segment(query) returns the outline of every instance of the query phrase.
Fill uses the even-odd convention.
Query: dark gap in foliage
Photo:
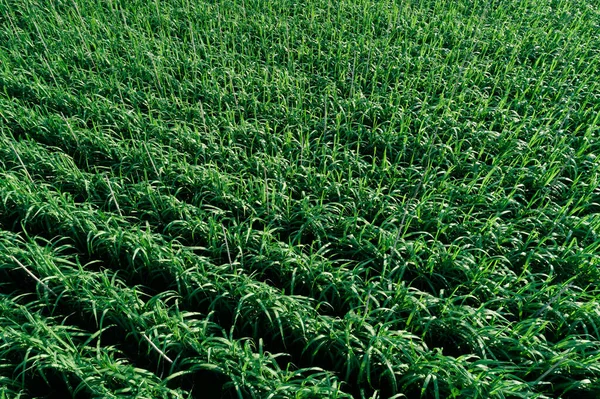
[[[172,380],[166,385],[170,388],[176,389],[178,388],[191,393],[191,397],[195,399],[237,399],[238,396],[233,387],[226,387],[232,382],[227,376],[217,373],[209,371],[195,371],[195,372]]]
[[[452,330],[452,328],[440,327],[432,326],[423,339],[423,342],[430,348],[440,348],[443,355],[457,358],[464,355],[473,354],[473,349],[469,343],[457,332]]]
[[[19,378],[13,379],[17,384],[21,385],[21,383],[27,397],[39,399],[63,399],[67,398],[80,399],[84,399],[89,398],[89,394],[83,390],[74,395],[73,388],[78,385],[77,379],[73,376],[62,373],[54,369],[45,369],[43,377],[39,371],[35,373],[27,372],[24,378],[22,376],[22,368],[16,368],[13,372],[14,376],[19,375]],[[25,353],[20,353],[17,355],[14,354],[5,360],[13,364],[19,364],[25,360]]]
[[[588,389],[584,388],[576,388],[563,393],[557,397],[564,399],[597,399],[600,394],[600,387],[596,382],[596,387]],[[550,392],[551,395],[557,393]]]
[[[17,270],[8,270],[5,268],[0,268],[0,293],[5,295],[16,296],[24,294],[30,293],[31,283],[26,280],[32,280],[30,276],[25,276],[24,272]]]

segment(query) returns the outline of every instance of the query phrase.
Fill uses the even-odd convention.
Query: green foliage
[[[0,0],[0,398],[44,397],[51,386],[65,397],[208,398],[506,398],[597,397],[600,393],[600,72],[600,8],[589,0],[408,1],[338,0],[231,0],[75,1]]]

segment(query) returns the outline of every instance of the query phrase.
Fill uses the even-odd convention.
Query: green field
[[[587,0],[0,0],[0,398],[371,398],[600,398],[600,3]]]

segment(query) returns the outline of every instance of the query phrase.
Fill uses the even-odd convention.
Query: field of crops
[[[517,398],[600,398],[600,4],[587,0],[0,0],[0,398]]]

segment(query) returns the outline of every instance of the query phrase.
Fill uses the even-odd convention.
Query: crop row
[[[461,192],[449,191],[450,200],[422,195],[418,200],[410,201],[378,203],[377,199],[385,196],[369,186],[359,187],[355,198],[375,199],[373,206],[380,211],[371,218],[359,217],[355,209],[337,205],[335,201],[323,201],[309,195],[299,202],[294,200],[293,192],[265,206],[264,201],[269,192],[282,195],[281,188],[288,186],[285,180],[270,187],[263,181],[257,190],[244,186],[243,180],[211,167],[200,167],[172,160],[181,158],[171,150],[167,152],[151,145],[135,146],[130,142],[113,142],[102,145],[103,135],[94,142],[91,136],[85,146],[73,142],[69,148],[88,148],[91,153],[109,155],[111,165],[118,165],[117,176],[108,185],[116,189],[136,179],[134,173],[144,172],[147,183],[192,204],[221,214],[221,224],[228,225],[231,217],[243,232],[246,224],[258,223],[281,238],[286,230],[295,237],[312,237],[316,244],[333,246],[329,250],[330,255],[345,259],[359,259],[358,267],[378,268],[389,259],[387,253],[395,251],[399,241],[406,241],[404,235],[411,232],[426,238],[428,232],[438,241],[456,243],[461,250],[472,244],[485,243],[492,251],[490,255],[503,255],[513,262],[522,263],[518,256],[537,244],[541,236],[551,236],[553,241],[559,243],[564,240],[567,249],[576,237],[588,242],[589,233],[585,216],[593,212],[598,203],[597,164],[587,161],[583,162],[584,169],[570,179],[556,177],[556,169],[547,169],[547,177],[528,172],[515,182],[507,181],[496,193],[484,195],[468,193],[474,189],[484,192],[494,175],[503,173],[501,168],[481,171],[482,186],[472,186]],[[550,201],[545,197],[524,198],[523,182],[541,180],[538,184],[561,196]],[[92,175],[84,177],[78,172],[80,186],[71,189],[72,181],[59,177],[62,190],[74,190],[79,199],[83,190],[90,196]],[[207,230],[195,224],[175,229],[176,233],[192,242],[197,241],[196,229]],[[103,203],[108,208],[118,212],[119,203],[131,201],[126,194]],[[262,198],[262,210],[271,208],[271,215],[253,213],[246,215],[252,204],[259,204]],[[444,178],[441,182],[422,176],[422,185],[449,184]],[[456,281],[464,281],[458,269]],[[227,187],[235,185],[240,188],[233,192]],[[167,215],[164,226],[173,221]],[[480,229],[478,235],[472,236],[473,229]],[[56,162],[70,162],[68,157]],[[560,225],[555,222],[557,213],[560,219]],[[174,204],[173,198],[163,205]],[[153,202],[148,205],[157,206],[162,204]],[[583,180],[583,172],[590,181]],[[153,171],[164,171],[152,176]],[[395,233],[398,228],[405,234]],[[531,238],[531,230],[537,234]],[[14,157],[7,147],[8,155]],[[570,257],[561,255],[557,259]],[[246,216],[248,221],[239,220]],[[73,173],[78,169],[70,167]],[[378,245],[371,244],[375,239]]]
[[[14,359],[14,375],[21,376],[21,382],[30,381],[26,374],[32,371],[48,381],[66,385],[73,395],[85,390],[91,397],[104,398],[129,397],[152,398],[184,398],[181,392],[169,389],[162,385],[159,379],[151,373],[134,367],[121,361],[115,348],[107,346],[100,348],[88,344],[96,338],[90,334],[40,315],[35,302],[24,306],[3,294],[0,298],[0,313],[2,317],[0,347],[3,359]]]
[[[147,282],[161,277],[185,299],[217,311],[217,315],[225,322],[254,333],[256,340],[268,336],[292,346],[306,347],[312,357],[319,356],[332,362],[338,370],[348,372],[356,365],[360,366],[359,380],[372,380],[377,385],[376,376],[395,384],[396,375],[405,371],[406,365],[393,353],[412,358],[415,351],[423,351],[410,334],[390,331],[386,327],[374,328],[362,320],[338,320],[319,315],[310,301],[300,297],[283,295],[278,290],[253,280],[232,265],[215,266],[174,243],[165,242],[161,237],[141,229],[125,230],[126,222],[117,215],[109,215],[77,206],[63,196],[55,195],[39,186],[35,188],[7,175],[1,188],[5,215],[11,213],[25,228],[43,229],[51,234],[60,234],[73,239],[78,250],[91,256],[103,258],[108,263],[119,265],[122,275],[132,277],[143,274]],[[228,321],[225,315],[231,315],[232,319]]]
[[[596,238],[597,218],[577,215],[594,206],[598,187],[593,180],[585,185],[580,180],[578,190],[586,186],[587,193],[561,210],[555,202],[545,202],[546,208],[535,212],[527,208],[508,211],[479,222],[483,231],[476,237],[461,236],[450,246],[439,244],[440,237],[433,237],[422,231],[404,237],[408,231],[404,219],[417,218],[421,210],[413,204],[412,216],[406,217],[407,209],[400,224],[404,231],[394,231],[392,224],[373,225],[363,219],[344,215],[332,205],[322,207],[323,224],[347,226],[339,238],[333,230],[327,234],[332,241],[342,239],[351,247],[369,247],[373,250],[362,255],[372,260],[359,263],[329,262],[323,255],[332,253],[329,247],[309,257],[278,241],[271,231],[253,231],[255,220],[245,221],[224,217],[221,209],[212,206],[204,209],[182,201],[157,182],[127,183],[127,178],[83,172],[60,152],[53,153],[38,145],[8,141],[4,155],[17,168],[25,167],[28,173],[48,180],[62,191],[67,191],[80,201],[84,200],[98,205],[101,209],[119,213],[133,219],[148,222],[161,233],[193,246],[206,246],[203,252],[213,259],[244,261],[242,267],[255,272],[265,273],[289,292],[293,292],[295,283],[313,282],[308,294],[314,298],[326,300],[341,312],[360,305],[352,299],[351,289],[336,295],[324,296],[318,292],[331,291],[333,281],[353,280],[354,291],[362,292],[370,273],[376,269],[380,282],[398,280],[398,276],[426,274],[420,278],[437,281],[436,285],[424,288],[434,292],[440,289],[455,289],[458,283],[475,279],[489,267],[480,267],[482,263],[499,262],[507,266],[521,263],[524,270],[537,264],[534,268],[547,274],[561,264],[560,277],[566,280],[575,273],[586,276],[572,268],[579,252],[594,253],[598,244]],[[475,239],[486,245],[496,243],[496,249],[471,251],[467,248],[475,243]],[[478,214],[466,214],[463,229],[472,228]],[[374,238],[389,248],[389,253],[368,242]],[[590,282],[595,278],[593,261],[587,269]],[[233,254],[224,254],[227,241],[232,244]],[[554,245],[548,251],[540,247],[546,241]],[[223,238],[223,225],[234,231]],[[349,304],[337,306],[338,298],[349,300]],[[501,236],[510,237],[509,241],[500,244]],[[424,260],[426,266],[422,269],[414,268]],[[506,214],[510,212],[517,213],[512,221]],[[359,231],[359,222],[364,223]],[[277,263],[269,267],[270,261]]]
[[[383,381],[395,390],[396,379],[416,382],[420,377],[411,375],[412,368],[424,363],[416,360],[430,356],[411,334],[390,330],[384,325],[373,326],[363,317],[352,312],[340,320],[319,315],[309,301],[295,296],[287,296],[270,287],[250,279],[238,270],[232,270],[230,265],[218,267],[205,261],[173,243],[164,242],[159,236],[143,230],[125,230],[119,215],[109,215],[77,206],[63,196],[53,194],[39,185],[34,192],[21,180],[12,178],[7,174],[2,190],[4,201],[4,213],[10,212],[26,228],[44,229],[50,234],[60,234],[73,239],[77,249],[92,256],[104,258],[106,262],[120,265],[121,276],[146,275],[146,281],[158,278],[169,280],[184,299],[209,306],[224,322],[226,313],[232,315],[233,327],[254,332],[255,341],[268,335],[274,341],[275,337],[291,347],[300,344],[311,357],[325,361],[347,381],[358,371],[357,381],[369,381],[377,387]],[[456,372],[469,375],[462,365],[456,364]],[[475,383],[475,377],[470,377],[471,383]]]
[[[307,397],[318,393],[330,397],[337,397],[335,378],[326,375],[321,380],[319,370],[303,371],[284,371],[279,368],[273,356],[261,350],[258,354],[248,341],[231,341],[223,330],[210,321],[211,315],[206,316],[179,310],[177,295],[173,292],[165,292],[144,301],[143,289],[130,288],[119,279],[116,272],[90,270],[94,265],[81,265],[72,257],[61,255],[69,245],[48,242],[42,245],[33,241],[25,242],[18,236],[5,232],[0,239],[3,268],[13,273],[25,270],[37,278],[39,299],[47,309],[68,309],[83,315],[93,321],[92,329],[97,329],[98,346],[104,331],[115,325],[119,330],[118,335],[130,337],[135,342],[145,345],[156,363],[166,363],[170,369],[165,382],[184,377],[199,370],[210,371],[231,381],[237,393],[257,397]]]
[[[196,296],[200,294],[207,300],[212,300],[211,308],[218,310],[218,314],[233,314],[242,321],[260,319],[271,323],[270,331],[264,331],[277,336],[278,329],[287,341],[302,340],[315,350],[314,355],[323,354],[325,344],[338,349],[335,353],[347,353],[346,364],[357,365],[361,371],[363,361],[372,361],[375,365],[366,362],[365,367],[374,368],[378,362],[370,359],[371,353],[384,343],[398,350],[402,341],[385,328],[377,330],[369,326],[366,315],[361,317],[352,312],[339,322],[317,314],[307,302],[303,305],[296,297],[282,296],[271,289],[244,276],[237,270],[232,274],[217,273],[213,270],[185,270],[185,262],[193,262],[200,267],[199,258],[180,248],[175,250],[176,244],[165,244],[159,236],[140,231],[136,235],[124,230],[128,223],[117,215],[108,215],[79,207],[61,196],[53,195],[51,191],[40,191],[40,186],[35,194],[25,192],[23,183],[7,174],[7,181],[12,181],[12,185],[3,187],[5,191],[5,209],[21,215],[23,226],[44,226],[52,234],[65,234],[77,241],[79,249],[112,262],[119,262],[122,266],[129,265],[129,275],[141,274],[143,267],[148,275],[164,273],[178,283],[178,292],[185,297],[194,297],[195,302],[202,303]],[[333,327],[342,331],[356,327],[356,322],[366,334],[354,342],[344,342],[342,336],[331,336]],[[537,324],[536,320],[523,320],[523,325],[528,325],[528,335],[535,336],[546,329],[543,322],[535,329],[531,329],[531,323]],[[262,331],[257,330],[259,322],[252,327],[246,324],[245,331],[254,330],[254,338],[260,340]],[[509,336],[504,339],[509,341],[524,335],[522,331],[513,328],[514,337]],[[484,344],[492,347],[507,348],[500,339],[495,345]],[[342,363],[332,365],[335,370],[343,369]],[[156,267],[168,260],[172,261],[164,268]],[[266,295],[258,300],[256,293],[261,291]],[[192,292],[196,284],[202,287],[200,291]],[[241,299],[241,303],[234,312],[232,307]],[[228,298],[223,297],[223,293],[236,293]],[[463,316],[463,330],[469,324]],[[514,355],[508,351],[505,357],[514,359]],[[398,367],[391,362],[384,367]],[[35,203],[46,204],[36,209]],[[353,337],[361,337],[354,329]],[[211,265],[204,260],[205,268]],[[387,352],[379,352],[382,358]],[[369,374],[361,378],[371,379]],[[220,287],[211,280],[219,281]],[[366,353],[357,351],[362,347]],[[181,266],[176,266],[177,261],[181,261]],[[297,309],[295,317],[294,312],[288,309]],[[326,330],[330,336],[323,336]],[[489,311],[485,316],[490,319]],[[397,371],[394,375],[404,374]],[[343,379],[348,380],[350,373]]]

